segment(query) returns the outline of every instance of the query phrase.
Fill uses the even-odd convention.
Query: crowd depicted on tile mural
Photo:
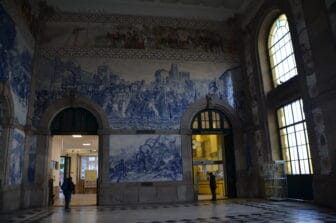
[[[109,174],[111,182],[138,182],[161,181],[173,181],[182,180],[182,169],[181,146],[181,141],[180,136],[174,135],[139,135],[131,136],[127,135],[127,136],[111,136],[110,157],[110,163]],[[138,143],[139,138],[141,138],[142,143]],[[134,143],[134,136],[138,140]]]
[[[1,33],[6,33],[6,35],[0,35],[0,81],[9,81],[11,88],[13,92],[14,104],[16,111],[17,117],[14,117],[22,124],[24,124],[26,117],[27,106],[30,87],[31,78],[32,62],[32,54],[27,47],[23,46],[25,44],[20,42],[16,28],[14,23],[9,16],[0,4],[0,25]]]
[[[40,89],[36,92],[35,103],[35,117],[40,117],[44,109],[55,100],[73,94],[77,94],[84,95],[90,98],[102,107],[108,116],[110,122],[111,128],[118,129],[178,129],[180,124],[180,119],[188,105],[201,98],[209,94],[226,101],[234,108],[235,106],[232,91],[232,83],[226,79],[218,78],[207,80],[207,74],[204,74],[203,79],[192,79],[192,74],[188,71],[179,71],[178,64],[171,64],[170,70],[162,69],[157,69],[152,76],[154,76],[152,80],[139,80],[129,81],[114,73],[109,65],[105,65],[97,66],[97,73],[91,73],[83,70],[81,66],[71,61],[63,61],[57,58],[54,60],[44,59],[41,65],[39,74],[52,74],[51,77],[41,77],[42,82],[38,85]],[[134,77],[138,74],[132,74]]]

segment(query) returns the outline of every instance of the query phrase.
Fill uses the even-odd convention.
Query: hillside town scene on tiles
[[[211,73],[205,71],[194,78],[193,73],[201,69],[201,66],[194,64],[189,65],[189,70],[181,70],[179,64],[160,63],[149,66],[148,64],[138,61],[133,67],[129,64],[123,67],[123,71],[115,72],[116,67],[122,67],[123,65],[111,62],[107,64],[84,69],[82,67],[87,66],[90,61],[86,60],[80,63],[69,60],[64,61],[58,58],[53,59],[42,59],[39,67],[40,81],[37,85],[39,89],[36,91],[35,104],[35,124],[38,125],[38,119],[46,108],[54,101],[63,97],[71,95],[83,95],[101,106],[108,116],[111,128],[116,129],[178,129],[180,125],[180,120],[184,111],[190,104],[199,99],[204,98],[208,94],[223,100],[234,108],[236,106],[231,79],[220,77],[225,67],[221,64],[214,68],[210,69]],[[139,75],[143,79],[136,79]],[[86,71],[90,69],[94,69],[91,71]]]

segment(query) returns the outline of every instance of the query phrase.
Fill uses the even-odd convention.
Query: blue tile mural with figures
[[[13,97],[15,118],[20,124],[26,124],[26,119],[28,107],[28,100],[30,88],[31,78],[33,47],[29,46],[21,34],[18,30],[10,16],[7,13],[1,4],[0,5],[0,77],[0,81],[9,81]]]
[[[111,135],[110,138],[109,175],[110,182],[145,182],[168,181],[178,181],[182,180],[182,174],[181,141],[181,137],[178,135]]]
[[[36,165],[36,136],[30,136],[28,140],[27,139],[28,145],[28,181],[30,183],[34,183],[35,179]]]
[[[57,58],[41,58],[38,68],[39,81],[35,99],[35,106],[34,125],[38,125],[41,116],[44,110],[56,100],[74,94],[84,96],[97,103],[107,114],[111,129],[179,129],[182,115],[189,105],[209,94],[225,101],[234,108],[235,104],[232,93],[233,89],[225,87],[231,85],[230,80],[221,78],[224,71],[233,66],[222,63],[194,62],[174,63],[167,61],[132,60],[88,58],[63,59]]]
[[[9,165],[8,176],[8,184],[10,185],[21,184],[22,178],[23,161],[24,151],[25,135],[23,131],[16,129],[13,130],[12,144],[8,152],[8,157],[9,157],[8,161]]]

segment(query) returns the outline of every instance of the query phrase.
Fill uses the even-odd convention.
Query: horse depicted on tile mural
[[[135,182],[170,181],[177,181],[182,180],[182,169],[181,146],[181,138],[177,135],[138,135],[132,136],[126,135],[128,136],[110,136],[111,147],[110,148],[110,164],[109,173],[111,182]]]

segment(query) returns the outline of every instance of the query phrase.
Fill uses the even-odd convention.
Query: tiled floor
[[[231,199],[214,202],[205,202],[178,204],[156,205],[144,205],[100,207],[94,206],[73,206],[70,211],[66,211],[61,207],[54,207],[47,209],[36,209],[15,213],[15,215],[2,218],[0,216],[0,222],[38,222],[42,223],[53,222],[79,222],[83,223],[88,222],[145,223],[187,223],[191,222],[202,223],[241,222],[312,222],[316,223],[321,222],[336,222],[336,210],[329,209],[306,203],[301,202],[283,201],[250,200],[236,199]]]
[[[74,194],[72,195],[71,204],[73,206],[85,206],[92,205],[90,206],[96,205],[96,194]],[[57,199],[55,200],[54,205],[59,207],[64,206],[64,197],[63,193],[59,193],[59,195]]]

